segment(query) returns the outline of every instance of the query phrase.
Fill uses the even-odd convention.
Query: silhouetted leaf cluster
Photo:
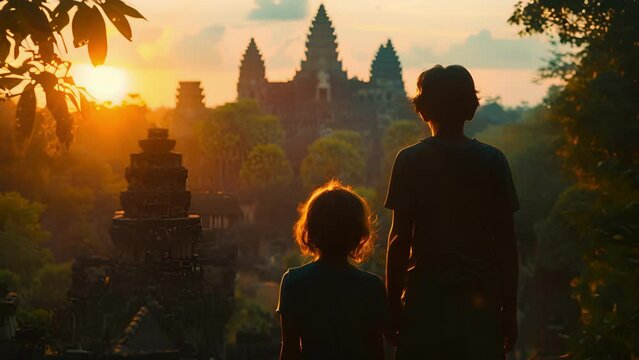
[[[73,140],[73,119],[69,111],[67,100],[85,116],[89,113],[86,108],[91,107],[86,91],[76,85],[69,75],[70,63],[63,60],[62,53],[66,51],[66,42],[61,32],[71,23],[74,47],[87,46],[89,56],[94,66],[103,65],[107,54],[106,17],[126,39],[131,40],[132,34],[127,17],[144,18],[139,12],[120,0],[61,0],[57,1],[25,0],[0,0],[0,101],[21,95],[16,115],[15,142],[16,153],[23,154],[28,146],[35,127],[36,99],[36,90],[44,91],[47,107],[56,121],[56,132],[59,142],[67,148]]]
[[[573,283],[573,295],[579,304],[581,313],[581,329],[573,338],[572,356],[577,359],[607,359],[630,358],[639,352],[639,265],[639,142],[639,68],[636,63],[639,58],[639,0],[620,1],[614,0],[581,1],[569,0],[533,0],[519,2],[509,22],[522,26],[522,34],[544,33],[558,37],[561,43],[572,46],[573,53],[561,60],[561,53],[548,64],[547,74],[559,76],[565,83],[547,101],[552,117],[563,127],[564,135],[559,153],[565,166],[572,174],[576,182],[577,190],[569,190],[573,194],[588,194],[588,205],[563,203],[563,209],[571,209],[571,213],[553,214],[574,232],[574,238],[556,238],[551,240],[578,242],[577,246],[567,247],[582,250],[581,258],[585,261]],[[583,196],[563,196],[564,202],[583,201]],[[550,223],[558,223],[557,219],[551,219]]]

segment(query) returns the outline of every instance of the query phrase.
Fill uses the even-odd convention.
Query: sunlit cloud
[[[407,51],[400,54],[403,64],[407,67],[423,66],[430,63],[453,64],[460,64],[470,67],[478,68],[525,69],[538,69],[543,63],[543,58],[548,56],[549,44],[536,39],[526,38],[505,39],[493,37],[489,30],[482,30],[478,33],[470,36],[462,43],[452,44],[446,51],[438,52],[429,47],[419,46],[413,46]]]
[[[273,55],[267,59],[269,68],[284,68],[288,69],[292,72],[301,60],[301,53],[297,51],[296,43],[303,42],[302,34],[286,38],[277,48]]]
[[[137,46],[137,51],[140,56],[145,60],[151,60],[160,56],[167,54],[170,50],[175,41],[175,30],[171,27],[167,27],[162,30],[160,36],[156,40],[142,43]]]
[[[223,59],[220,50],[220,45],[225,33],[225,27],[216,25],[212,25],[203,28],[195,33],[183,35],[178,37],[174,28],[168,27],[163,29],[159,36],[154,40],[143,42],[135,48],[139,59],[138,65],[148,67],[164,67],[176,69],[191,69],[208,70],[214,68],[218,68]]]
[[[221,60],[220,49],[220,44],[225,32],[225,26],[212,25],[204,28],[194,34],[184,36],[176,42],[171,50],[171,54],[181,66],[204,66],[213,67]]]

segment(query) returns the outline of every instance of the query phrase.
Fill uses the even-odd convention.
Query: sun
[[[94,98],[100,102],[110,102],[114,104],[120,104],[128,92],[130,92],[129,83],[129,77],[127,71],[121,67],[107,66],[100,66],[96,67],[86,64],[78,64],[73,66],[71,73],[76,84],[85,88]]]

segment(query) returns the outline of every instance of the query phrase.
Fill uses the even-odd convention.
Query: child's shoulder
[[[423,154],[431,152],[437,149],[439,143],[431,136],[424,138],[413,144],[405,147],[400,150],[397,155],[397,160],[406,160],[414,158],[421,157]]]
[[[491,166],[502,167],[508,163],[506,156],[500,149],[496,147],[482,142],[474,138],[473,141],[476,144],[477,152],[481,155],[478,157]]]
[[[420,157],[426,153],[438,153],[442,147],[447,147],[445,142],[443,142],[435,137],[430,136],[400,150],[397,155],[397,159],[407,159]],[[483,155],[483,157],[495,159],[502,159],[506,157],[501,150],[489,144],[482,142],[475,138],[473,138],[470,142],[465,145],[458,147]],[[449,144],[448,147],[452,147]]]
[[[303,265],[295,267],[290,268],[284,273],[282,282],[283,280],[290,284],[297,283],[303,283],[314,278],[323,277],[324,272],[321,266],[318,266],[318,261],[313,261]]]
[[[301,266],[290,268],[286,271],[283,277],[283,280],[290,284],[301,283],[314,278],[322,278],[326,276],[338,275],[345,280],[348,279],[370,286],[383,286],[384,284],[381,278],[377,275],[358,268],[354,266],[350,265],[340,270],[332,269],[326,266],[323,266],[319,261],[314,261]]]
[[[307,277],[313,273],[315,267],[313,264],[316,262],[312,262],[296,267],[290,268],[284,273],[283,278],[290,282],[294,282],[301,278]]]
[[[397,158],[404,158],[412,156],[423,151],[432,145],[430,145],[429,136],[411,145],[405,147],[400,150],[397,154]]]
[[[354,267],[355,270],[358,276],[365,281],[366,281],[377,284],[378,283],[383,284],[383,281],[379,275],[370,272]]]
[[[475,145],[479,150],[495,156],[503,156],[503,152],[499,149],[496,147],[486,143],[482,142],[475,138],[471,139]]]

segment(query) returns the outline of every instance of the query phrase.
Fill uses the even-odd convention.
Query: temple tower
[[[349,105],[349,94],[347,75],[338,56],[337,45],[337,38],[331,21],[328,16],[324,4],[320,6],[311,24],[306,43],[305,59],[301,63],[300,69],[296,74],[293,80],[293,91],[295,98],[295,120],[286,133],[289,138],[286,149],[294,166],[300,163],[307,146],[323,132],[335,127],[347,117]],[[286,129],[287,124],[283,122]]]
[[[177,90],[176,101],[176,110],[181,111],[199,111],[205,109],[203,90],[200,81],[181,81]]]
[[[203,118],[205,111],[204,96],[200,81],[180,81],[176,95],[176,110],[173,116],[171,127],[171,131],[176,138],[180,139],[183,144],[187,142],[183,139],[193,136],[197,122]]]
[[[149,262],[172,259],[182,259],[193,258],[195,251],[195,244],[201,231],[200,216],[188,214],[192,194],[186,190],[187,169],[183,167],[181,154],[172,152],[176,142],[168,138],[168,129],[153,128],[148,130],[148,138],[140,140],[139,144],[143,151],[130,155],[131,165],[126,169],[127,189],[121,193],[121,203],[123,210],[116,213],[111,228],[112,240],[122,261],[131,262]]]
[[[386,88],[394,93],[387,95],[407,97],[406,96],[402,74],[402,68],[396,52],[391,40],[389,39],[386,44],[382,44],[378,50],[374,59],[371,65],[371,82],[373,86]]]
[[[237,87],[238,95],[238,99],[253,99],[261,103],[264,103],[266,92],[266,86],[265,65],[261,54],[254,39],[252,37],[243,56],[240,66],[240,72]]]
[[[233,310],[234,298],[236,248],[219,245],[219,239],[200,239],[201,227],[200,216],[189,214],[191,195],[186,189],[187,170],[182,164],[182,156],[172,151],[177,142],[168,138],[168,129],[151,128],[148,132],[148,137],[139,141],[142,152],[129,155],[131,163],[125,172],[128,188],[121,193],[122,210],[116,212],[111,225],[111,237],[117,251],[116,259],[81,257],[75,260],[72,271],[72,283],[68,295],[71,301],[69,323],[72,344],[86,350],[82,358],[123,359],[224,359],[226,339],[225,330]]]
[[[300,73],[305,73],[316,74],[320,71],[326,72],[332,75],[342,74],[345,78],[346,74],[342,67],[342,62],[338,59],[337,42],[337,38],[332,23],[327,14],[323,3],[319,8],[313,21],[310,28],[306,44],[305,60],[302,60]]]
[[[263,59],[253,38],[249,44],[241,60],[237,99],[257,99],[264,111],[278,117],[285,132],[284,149],[294,168],[298,169],[306,153],[308,146],[319,137],[329,133],[335,129],[345,129],[359,131],[367,138],[375,141],[380,137],[384,127],[392,120],[414,117],[406,95],[399,58],[390,39],[380,47],[371,65],[370,82],[349,77],[339,57],[337,36],[332,22],[324,5],[320,5],[311,22],[306,38],[304,57],[292,80],[278,82],[266,80]]]
[[[412,116],[408,102],[402,74],[402,68],[397,54],[390,38],[386,43],[381,45],[378,50],[374,59],[371,64],[370,79],[371,89],[376,105],[377,110],[378,126],[384,127],[390,121]]]

